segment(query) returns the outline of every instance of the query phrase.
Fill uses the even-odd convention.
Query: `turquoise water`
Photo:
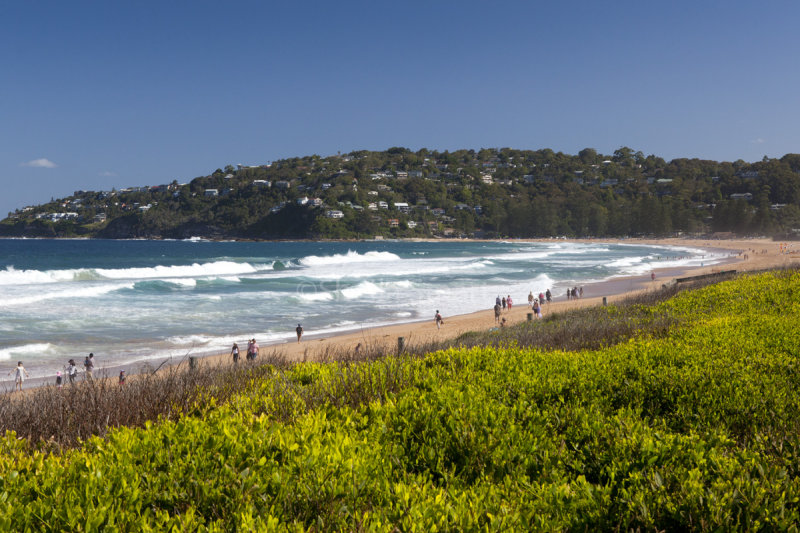
[[[512,295],[517,304],[525,304],[529,290],[538,293],[550,288],[557,299],[563,298],[566,288],[628,275],[647,275],[651,269],[707,264],[724,258],[699,249],[555,241],[539,243],[503,242],[254,242],[49,240],[0,240],[0,364],[10,368],[22,359],[32,376],[51,376],[70,358],[82,360],[90,351],[96,354],[99,366],[123,365],[166,356],[180,357],[227,351],[232,343],[246,344],[246,339],[254,337],[263,345],[291,340],[297,323],[302,323],[308,335],[325,334],[382,324],[431,319],[438,308],[445,316],[491,308],[497,295]]]

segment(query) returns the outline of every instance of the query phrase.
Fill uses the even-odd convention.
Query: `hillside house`
[[[734,194],[730,194],[730,199],[733,200],[741,200],[750,201],[754,198],[753,197],[752,193],[732,193]]]

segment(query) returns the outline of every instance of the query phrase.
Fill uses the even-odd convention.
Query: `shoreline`
[[[800,260],[796,250],[788,254],[778,254],[778,242],[767,239],[693,239],[686,238],[652,239],[627,238],[623,239],[575,239],[568,242],[594,242],[614,244],[651,245],[702,249],[715,254],[728,253],[729,257],[708,266],[669,267],[655,270],[656,278],[652,281],[649,274],[621,277],[583,284],[584,298],[567,301],[565,294],[554,294],[552,303],[543,306],[543,314],[601,304],[604,296],[611,304],[641,291],[661,289],[661,285],[676,278],[734,269],[738,271],[757,270],[786,266]],[[493,311],[488,307],[476,312],[444,316],[445,323],[440,330],[433,323],[433,309],[430,320],[419,320],[366,327],[359,327],[331,334],[307,332],[299,344],[292,339],[260,346],[261,354],[270,353],[283,355],[290,361],[313,361],[328,353],[352,350],[360,343],[373,349],[395,349],[399,337],[404,337],[406,347],[451,339],[464,333],[495,327]],[[125,370],[129,378],[161,366],[179,366],[186,363],[191,356],[204,365],[232,364],[230,353],[193,355],[189,352],[185,356],[156,358],[134,364],[103,366],[96,369],[95,379],[117,379],[120,370]],[[502,315],[510,326],[525,320],[531,308],[520,298],[519,303]],[[54,384],[56,376],[31,378],[25,381],[25,390]],[[2,385],[3,392],[13,392],[14,381],[5,381]],[[521,239],[517,242],[550,242],[564,239]]]
[[[604,296],[609,303],[620,301],[642,290],[659,290],[662,284],[687,275],[701,275],[730,269],[726,265],[738,271],[778,268],[800,258],[778,254],[778,243],[769,239],[735,239],[721,240],[676,238],[666,239],[630,239],[591,239],[592,242],[623,244],[642,244],[698,248],[713,253],[728,252],[731,256],[711,265],[655,269],[656,279],[651,281],[649,273],[641,276],[628,276],[584,284],[584,298],[567,301],[563,294],[553,294],[553,302],[544,306],[543,315],[558,311],[601,304]],[[284,354],[291,361],[312,361],[328,351],[354,349],[358,343],[387,348],[396,348],[398,337],[404,337],[406,346],[410,346],[454,338],[464,333],[495,327],[492,308],[470,313],[444,316],[445,324],[438,330],[433,321],[433,309],[430,319],[357,329],[330,334],[315,335],[312,331],[304,334],[300,344],[292,341],[261,346],[261,352],[276,352]],[[529,309],[527,302],[521,301],[503,314],[509,326],[526,320]],[[229,352],[201,357],[208,364],[222,364],[232,362]],[[519,242],[549,242],[556,239],[524,239]],[[742,256],[747,250],[754,250],[746,261]],[[585,242],[590,240],[569,240],[573,242]],[[766,248],[767,254],[757,253]]]

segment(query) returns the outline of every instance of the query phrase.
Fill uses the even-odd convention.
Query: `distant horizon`
[[[648,5],[626,0],[610,6],[576,0],[557,4],[510,1],[492,5],[476,1],[407,2],[400,6],[358,2],[273,4],[235,0],[222,4],[199,2],[146,2],[102,6],[81,0],[68,4],[47,0],[4,5],[0,26],[0,48],[10,81],[0,86],[0,214],[82,190],[98,190],[190,179],[227,164],[253,165],[286,158],[360,150],[381,151],[394,146],[448,150],[508,147],[576,154],[587,146],[607,155],[624,146],[669,160],[680,158],[752,162],[800,152],[800,72],[790,66],[800,52],[795,23],[800,19],[800,3],[782,0],[758,5],[737,0],[723,4],[684,2]]]

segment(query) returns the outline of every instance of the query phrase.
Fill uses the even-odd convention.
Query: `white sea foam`
[[[550,251],[542,251],[528,252],[518,251],[518,252],[499,255],[489,256],[485,259],[492,261],[515,261],[526,260],[541,259],[553,255],[554,252]]]
[[[9,348],[0,349],[0,360],[6,360],[17,359],[32,355],[45,353],[51,350],[53,346],[49,343],[34,343],[30,344],[8,347]]]
[[[191,265],[179,265],[131,268],[125,269],[94,269],[101,276],[108,279],[141,279],[164,278],[177,278],[211,276],[236,275],[254,273],[258,270],[251,264],[228,261],[218,261],[209,263],[195,263]]]
[[[328,301],[333,300],[334,296],[329,292],[298,292],[297,295],[299,298],[305,301]]]
[[[218,338],[212,336],[196,335],[189,335],[187,336],[181,336],[171,337],[167,339],[167,342],[173,345],[184,346],[205,346]]]
[[[327,265],[323,267],[309,268],[302,270],[303,277],[316,280],[330,280],[376,278],[389,278],[443,274],[450,272],[465,272],[485,269],[494,264],[489,260],[476,260],[472,258],[456,260],[444,259],[418,259],[390,261],[370,264],[362,263],[348,264],[345,269],[340,265]]]
[[[351,250],[344,254],[336,254],[329,256],[308,256],[299,260],[300,265],[308,266],[340,265],[352,263],[385,262],[399,261],[402,259],[395,254],[388,252],[369,251],[363,254]]]
[[[628,257],[617,259],[606,264],[610,269],[622,269],[641,264],[645,258],[640,256],[636,257]]]
[[[170,278],[168,279],[160,280],[162,281],[173,284],[186,287],[195,287],[197,284],[197,280],[190,278]]]
[[[135,279],[163,279],[167,278],[172,282],[176,278],[211,276],[232,276],[255,273],[260,271],[272,269],[272,265],[258,265],[258,267],[248,263],[240,263],[228,261],[219,261],[201,264],[161,266],[118,269],[88,269],[38,270],[17,270],[11,265],[0,271],[0,285],[31,285],[75,281],[83,281]]]
[[[49,271],[31,270],[16,270],[13,266],[9,266],[4,270],[0,271],[0,285],[12,285],[16,286],[20,285],[43,284],[55,283],[65,281],[70,281],[81,275],[90,272],[86,270],[77,270],[73,269],[67,270],[53,270]]]
[[[61,290],[40,290],[26,296],[12,297],[8,297],[0,300],[0,308],[13,306],[26,305],[47,300],[60,299],[90,298],[104,295],[116,291],[124,289],[133,289],[134,283],[127,283],[125,284],[105,284],[76,288],[72,287]]]
[[[353,287],[343,289],[339,291],[345,298],[350,299],[358,298],[364,296],[378,294],[384,292],[381,288],[371,282],[365,281]]]
[[[395,281],[383,283],[382,282],[381,286],[387,288],[399,288],[408,289],[413,287],[413,283],[409,280],[398,280],[400,281]]]

